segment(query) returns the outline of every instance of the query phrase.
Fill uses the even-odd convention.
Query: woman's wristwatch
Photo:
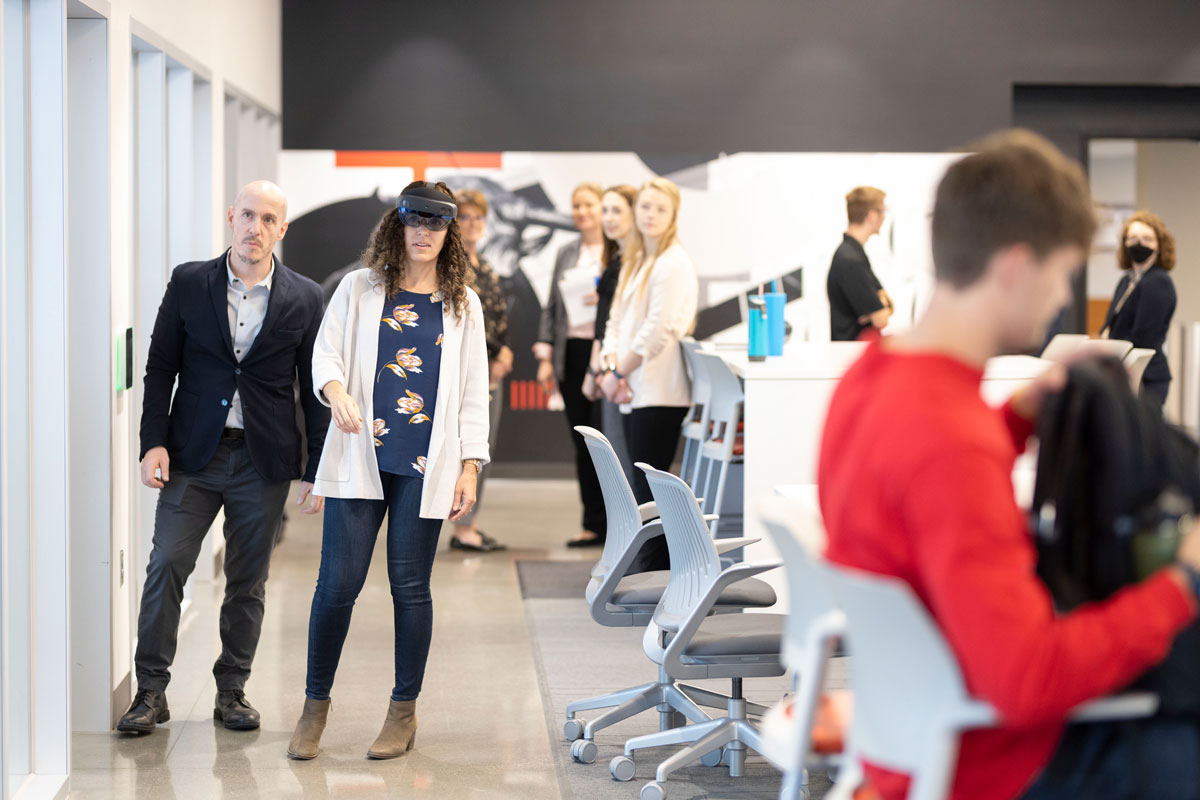
[[[473,466],[477,475],[481,472],[482,466],[482,460],[475,458],[469,458],[467,459],[463,459],[463,464]]]

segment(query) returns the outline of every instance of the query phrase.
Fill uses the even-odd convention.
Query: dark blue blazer
[[[180,264],[171,276],[156,319],[147,360],[141,427],[141,457],[152,447],[166,446],[173,470],[198,471],[210,462],[220,441],[235,389],[240,393],[246,441],[254,467],[266,481],[314,480],[331,412],[317,400],[312,390],[312,349],[324,311],[320,286],[274,260],[275,270],[263,326],[240,364],[234,356],[227,307],[226,253],[213,260]],[[307,438],[307,464],[302,473],[301,437],[297,426],[294,384],[298,380]]]
[[[1127,272],[1119,281],[1106,316],[1105,325],[1110,327],[1109,338],[1130,341],[1136,347],[1156,350],[1143,375],[1143,382],[1169,382],[1172,376],[1165,356],[1162,350],[1177,303],[1175,288],[1168,272],[1157,264],[1148,270],[1133,290],[1119,313],[1114,314],[1116,304],[1125,291],[1131,277]]]

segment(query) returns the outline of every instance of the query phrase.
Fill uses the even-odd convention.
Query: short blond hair
[[[845,195],[848,220],[850,224],[860,224],[865,221],[866,217],[871,210],[878,209],[882,210],[886,194],[883,190],[869,186],[858,186]]]
[[[485,217],[490,209],[485,195],[480,191],[473,189],[460,189],[456,194],[457,204],[461,212],[462,206],[467,205],[476,207]]]

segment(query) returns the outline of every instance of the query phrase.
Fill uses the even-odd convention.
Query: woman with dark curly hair
[[[1125,223],[1118,255],[1120,269],[1127,271],[1118,284],[1101,333],[1101,337],[1130,341],[1136,347],[1156,350],[1155,354],[1147,366],[1142,379],[1142,395],[1152,401],[1160,408],[1164,405],[1172,376],[1163,351],[1163,346],[1176,306],[1176,290],[1168,272],[1174,268],[1176,259],[1174,239],[1159,216],[1147,211],[1137,211]]]
[[[314,392],[331,410],[332,421],[317,472],[314,493],[326,497],[320,569],[310,615],[306,700],[287,754],[300,760],[316,757],[330,706],[330,693],[355,602],[366,577],[373,548],[385,514],[387,518],[387,567],[394,607],[395,683],[382,731],[368,751],[369,758],[393,758],[413,747],[417,723],[414,706],[422,684],[432,633],[431,569],[443,519],[460,520],[474,506],[478,473],[488,458],[488,365],[481,300],[469,287],[471,271],[459,230],[455,197],[444,183],[414,182],[404,189],[395,208],[385,213],[363,256],[365,267],[344,276],[326,311],[312,353]]]

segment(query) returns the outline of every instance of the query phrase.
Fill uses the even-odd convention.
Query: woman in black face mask
[[[1162,349],[1176,306],[1176,294],[1173,282],[1168,272],[1174,268],[1176,259],[1174,238],[1157,215],[1146,211],[1138,211],[1124,225],[1118,259],[1119,268],[1127,271],[1118,284],[1101,333],[1101,337],[1129,341],[1136,347],[1156,350],[1143,375],[1142,394],[1161,408],[1165,402],[1171,379],[1171,373]]]

